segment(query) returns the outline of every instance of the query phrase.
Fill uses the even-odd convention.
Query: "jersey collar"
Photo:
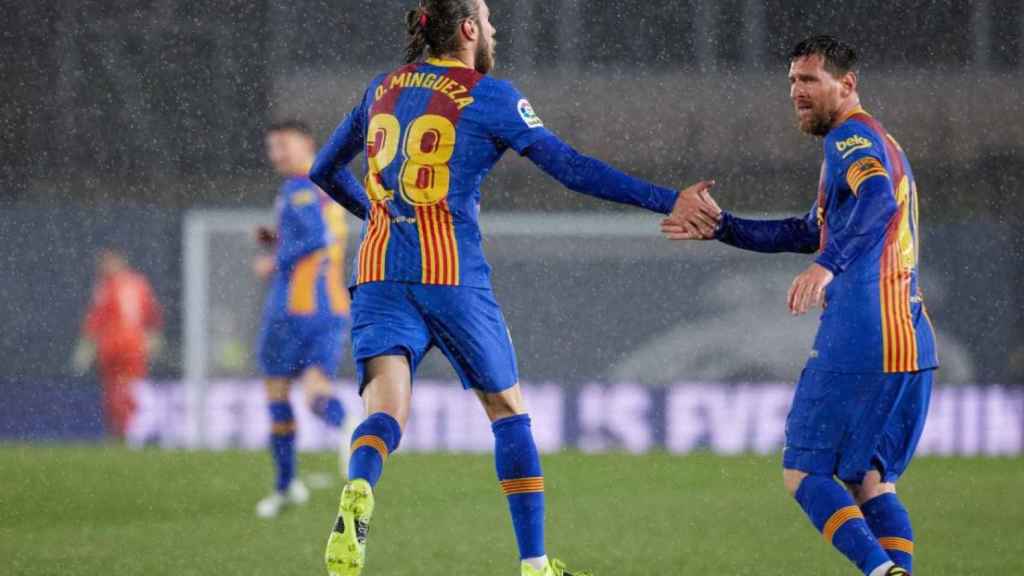
[[[470,68],[467,64],[455,59],[444,59],[431,57],[426,60],[426,63],[430,65],[442,67],[461,68]]]
[[[840,125],[844,123],[852,117],[859,114],[870,116],[862,106],[857,106],[841,118],[836,124],[836,126]]]
[[[312,168],[313,164],[312,161],[304,164],[304,170],[298,173],[288,176],[291,178],[307,178]]]

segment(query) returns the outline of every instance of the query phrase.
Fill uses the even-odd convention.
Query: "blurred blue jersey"
[[[297,176],[288,179],[281,187],[276,203],[278,241],[276,255],[277,266],[269,304],[273,312],[296,316],[347,315],[349,307],[349,297],[344,287],[344,249],[346,238],[346,226],[343,209],[329,198],[305,176]]]
[[[305,176],[289,178],[282,186],[276,204],[278,238],[275,274],[264,311],[258,347],[259,360],[266,375],[276,377],[298,377],[306,368],[319,367],[328,377],[336,374],[343,348],[349,305],[349,296],[344,284],[344,254],[346,227],[343,209],[329,198]]]

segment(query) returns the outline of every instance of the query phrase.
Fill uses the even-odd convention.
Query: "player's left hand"
[[[808,312],[811,308],[824,305],[825,290],[834,278],[833,273],[817,263],[813,264],[795,278],[789,290],[788,297],[788,307],[792,314],[798,316]]]

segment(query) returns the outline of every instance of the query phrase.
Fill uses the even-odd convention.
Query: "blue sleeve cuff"
[[[730,212],[722,210],[720,214],[720,219],[714,231],[713,239],[722,240],[731,228],[734,220],[734,216]]]
[[[652,185],[654,196],[651,209],[656,212],[667,215],[671,213],[679,196],[680,192],[675,190],[655,185]]]
[[[832,260],[826,252],[822,252],[815,260],[817,264],[830,271],[834,275],[839,275],[843,270],[835,263]]]

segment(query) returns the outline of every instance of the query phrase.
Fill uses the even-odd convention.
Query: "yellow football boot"
[[[369,524],[374,508],[374,498],[372,488],[366,480],[358,479],[345,485],[341,496],[337,521],[329,537],[325,554],[326,565],[329,576],[359,576],[365,564],[365,545]]]
[[[566,569],[566,565],[561,561],[553,558],[541,572],[533,568],[525,562],[521,564],[521,572],[522,576],[593,576],[592,573],[584,571],[570,571]]]

